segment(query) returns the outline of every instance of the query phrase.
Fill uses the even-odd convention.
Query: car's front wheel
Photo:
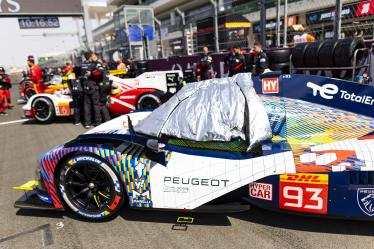
[[[104,159],[102,159],[93,155],[83,154],[78,154],[73,156],[63,164],[59,176],[59,186],[60,193],[64,201],[69,208],[80,216],[88,219],[97,220],[106,219],[116,214],[123,204],[124,200],[124,195],[122,186],[117,175]]]

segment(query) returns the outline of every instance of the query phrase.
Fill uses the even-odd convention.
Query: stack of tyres
[[[290,61],[290,49],[288,48],[280,48],[276,49],[271,49],[266,51],[269,61],[269,69],[273,71],[282,71],[283,74],[289,74],[290,66],[289,59]]]
[[[294,48],[292,52],[292,62],[295,68],[303,68],[306,66],[305,63],[305,55],[308,48],[311,44],[312,43],[298,43]]]
[[[333,77],[339,78],[350,79],[352,76],[352,70],[343,69],[343,67],[349,67],[353,65],[353,60],[354,54],[357,49],[365,48],[364,41],[360,38],[354,37],[356,38],[351,38],[336,40],[328,40],[309,43],[301,43],[296,45],[292,52],[292,61],[294,68],[308,68],[310,73],[315,74],[320,70],[314,70],[312,69],[317,68],[342,67],[342,69],[331,70]],[[357,60],[357,64],[362,64],[365,60],[363,53],[358,53]]]

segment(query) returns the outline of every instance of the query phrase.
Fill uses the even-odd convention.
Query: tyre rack
[[[356,49],[353,56],[353,61],[352,66],[340,67],[304,67],[296,68],[293,67],[292,58],[292,53],[290,56],[290,73],[292,73],[295,71],[305,71],[309,73],[310,75],[310,71],[320,71],[315,75],[321,75],[322,71],[343,70],[352,70],[352,81],[356,80],[355,79],[356,71],[365,67],[367,70],[369,76],[370,74],[371,67],[370,69],[371,61],[372,49],[366,48],[359,48],[361,49]],[[360,52],[368,54],[363,58],[366,58],[365,63],[361,65],[357,65],[357,54]]]

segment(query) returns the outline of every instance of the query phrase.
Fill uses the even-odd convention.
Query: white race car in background
[[[177,92],[181,85],[181,79],[184,77],[182,71],[176,70],[172,71],[167,71],[147,72],[142,74],[135,78],[127,79],[123,79],[110,75],[109,77],[113,82],[114,89],[111,96],[110,109],[111,114],[116,115],[125,114],[138,109],[153,109],[159,106]],[[45,93],[33,95],[23,107],[24,113],[27,118],[34,118],[40,122],[51,122],[55,117],[72,116],[74,111],[71,107],[72,99],[69,88],[61,91],[56,91],[52,94]]]

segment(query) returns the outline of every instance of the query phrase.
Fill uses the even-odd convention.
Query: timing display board
[[[83,15],[83,8],[80,0],[19,0],[0,0],[0,16],[24,16],[37,15],[41,16],[46,15],[63,15],[70,16],[79,15]]]
[[[60,26],[59,20],[58,17],[52,16],[46,17],[48,16],[43,17],[41,16],[39,17],[30,17],[18,18],[19,25],[20,29],[37,29],[42,28],[59,28]]]

